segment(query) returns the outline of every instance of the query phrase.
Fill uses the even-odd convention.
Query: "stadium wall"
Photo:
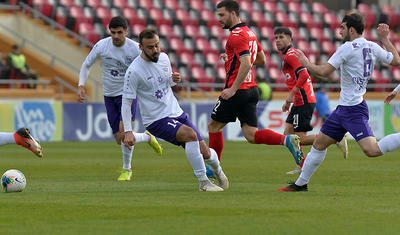
[[[114,139],[110,128],[107,121],[107,117],[104,104],[100,103],[89,103],[83,104],[71,103],[32,101],[10,101],[4,100],[0,102],[0,131],[5,132],[11,132],[21,127],[28,127],[36,138],[43,142],[50,141],[111,141]],[[382,101],[368,101],[370,117],[370,124],[377,138],[381,138],[385,135],[400,131],[400,101],[395,102],[389,106],[385,105]],[[283,134],[286,113],[281,112],[282,101],[260,102],[257,108],[257,113],[259,120],[259,129],[267,128]],[[181,103],[182,108],[187,112],[192,121],[197,127],[203,137],[207,139],[208,137],[207,125],[210,118],[210,111],[214,107],[214,102],[197,102],[193,103]],[[224,130],[224,138],[227,140],[244,140],[240,127],[240,123],[238,122],[228,124]],[[311,123],[314,127],[313,133],[318,133],[321,126],[321,122],[315,112]],[[138,110],[134,127],[134,131],[139,132],[143,132],[144,130]],[[338,102],[336,101],[330,101],[332,111]]]

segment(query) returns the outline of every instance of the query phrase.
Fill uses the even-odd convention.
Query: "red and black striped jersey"
[[[229,36],[225,47],[225,51],[227,55],[227,59],[225,62],[226,79],[225,88],[231,87],[237,76],[240,65],[240,61],[239,60],[241,56],[249,56],[252,64],[255,60],[258,52],[262,50],[261,46],[257,39],[256,35],[253,31],[249,29],[245,23],[239,23],[230,29],[231,31]],[[248,89],[257,86],[254,80],[252,67],[244,81],[241,85],[239,89]]]

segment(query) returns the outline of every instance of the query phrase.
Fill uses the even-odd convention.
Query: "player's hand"
[[[309,60],[301,50],[297,49],[295,49],[295,55],[298,60],[303,66],[307,67],[307,66],[310,62]]]
[[[283,105],[282,107],[282,111],[285,112],[289,111],[291,104],[291,103],[286,101]]]
[[[386,39],[388,37],[390,30],[388,25],[382,23],[378,25],[377,30],[378,37],[382,40],[382,39]]]
[[[395,98],[397,94],[397,93],[396,91],[392,91],[389,95],[388,94],[384,101],[386,104],[390,104],[391,100]]]
[[[221,53],[219,57],[220,59],[221,60],[225,62],[226,61],[228,56],[227,55],[226,53],[222,53],[222,55]]]
[[[83,86],[79,86],[78,89],[77,98],[77,102],[82,103],[87,102],[87,98],[84,87]]]
[[[136,140],[134,136],[132,131],[127,131],[126,133],[125,131],[124,141],[124,145],[130,150],[133,145],[135,144]]]
[[[222,91],[220,96],[225,100],[227,100],[231,98],[236,92],[233,88],[228,88],[226,89],[225,89]]]
[[[172,74],[172,78],[173,82],[178,83],[182,82],[181,81],[181,78],[180,73],[176,72],[173,72]]]

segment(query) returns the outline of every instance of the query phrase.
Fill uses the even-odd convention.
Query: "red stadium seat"
[[[328,12],[326,12],[323,16],[325,23],[329,25],[331,29],[335,30],[340,27],[340,23],[336,15],[332,13]]]
[[[195,19],[191,18],[191,17],[188,12],[181,8],[177,8],[179,9],[175,9],[175,15],[178,20],[180,20],[180,21],[183,27],[184,26],[189,24],[193,25],[198,26],[198,23],[199,19]]]
[[[300,4],[299,2],[291,1],[289,3],[288,1],[288,5],[287,3],[289,11],[294,12],[298,14],[302,13],[302,9]]]
[[[312,9],[313,11],[322,15],[323,15],[327,12],[328,12],[327,8],[322,4],[324,3],[318,2],[313,2],[312,5]]]
[[[213,52],[209,51],[211,52],[202,53],[205,55],[205,59],[207,63],[216,67],[219,65],[217,64],[221,64],[223,63],[219,58],[219,54],[217,52]]]
[[[263,38],[270,39],[274,38],[274,29],[273,31],[272,27],[265,26],[260,28],[261,37]]]
[[[143,8],[148,9],[153,7],[153,1],[151,0],[139,0],[139,5]]]
[[[274,14],[276,14],[276,13],[278,10],[275,2],[267,1],[266,0],[263,4],[265,12],[266,11],[268,11]]]
[[[269,67],[268,70],[269,77],[272,79],[272,83],[278,85],[278,86],[274,88],[274,91],[286,91],[288,90],[286,86],[286,80],[281,71],[278,69],[274,67]]]
[[[391,70],[393,77],[393,79],[398,82],[400,82],[400,68],[392,67],[392,72]]]
[[[70,9],[70,16],[74,17],[75,19],[75,25],[73,31],[78,32],[79,29],[79,25],[82,23],[93,23],[93,19],[90,19],[85,16],[84,12],[80,7],[76,6],[71,6]]]
[[[250,1],[239,1],[240,9],[248,12],[251,12],[253,8],[252,7],[252,2]]]
[[[208,53],[216,53],[220,52],[218,51],[213,48],[212,47],[208,40],[202,37],[199,37],[195,39],[195,45],[197,50],[201,51],[204,55]]]
[[[125,0],[113,0],[113,4],[114,6],[119,8],[122,9],[127,8],[128,6],[127,1]]]
[[[210,31],[211,31],[211,35],[212,35],[217,38],[222,38],[226,36],[224,29],[222,29],[221,25],[212,25]]]
[[[199,32],[198,27],[197,27],[193,25],[186,25],[185,27],[184,25],[185,36],[188,36],[192,38],[196,38],[202,35],[199,34]]]
[[[150,18],[154,20],[157,27],[158,27],[163,24],[167,24],[172,25],[172,19],[169,19],[165,18],[163,14],[160,9],[153,7],[149,9],[149,14]]]
[[[313,28],[309,28],[310,35],[311,37],[319,42],[322,42],[329,39],[327,38],[326,38],[321,28],[319,27],[311,27]]]
[[[145,18],[141,18],[137,15],[136,11],[131,8],[127,7],[129,8],[124,8],[122,12],[123,12],[123,16],[128,20],[128,24],[131,26],[137,25],[137,24],[146,26],[145,25],[147,24],[147,20]]]
[[[190,3],[190,5],[191,9],[198,10],[196,11],[200,11],[206,8],[204,6],[203,4],[203,1],[201,0],[191,0]]]
[[[192,53],[193,53],[193,51],[189,49],[186,48],[183,42],[183,41],[176,37],[171,37],[169,40],[170,48],[178,54],[179,57],[180,55],[180,54],[185,52]]]
[[[215,82],[214,78],[209,78],[206,73],[200,66],[196,65],[195,66],[191,66],[190,71],[192,78],[199,83],[213,83]],[[199,86],[200,89],[205,91],[209,91],[212,89],[208,86]]]
[[[96,13],[97,17],[101,19],[102,23],[104,26],[108,26],[109,23],[112,17],[111,13],[110,12],[107,8],[101,6],[96,9]]]
[[[160,36],[169,37],[173,35],[174,35],[173,29],[171,25],[169,24],[162,24],[158,27],[160,35]]]
[[[385,5],[381,7],[383,13],[387,15],[388,19],[388,23],[391,28],[396,28],[398,25],[400,19],[399,14],[395,11],[393,7],[389,5]]]
[[[214,13],[208,9],[204,9],[200,11],[200,16],[202,20],[206,21],[207,25],[207,26],[211,28],[211,26],[215,25],[219,26],[220,25]]]
[[[74,0],[60,0],[59,4],[60,2],[60,4],[69,8],[70,6],[75,5]]]
[[[311,14],[306,12],[301,12],[300,15],[300,21],[305,24],[307,28],[317,27],[321,28],[322,26],[322,22],[317,22]]]
[[[94,44],[98,42],[100,38],[100,36],[95,32],[92,24],[91,23],[83,22],[79,24],[79,28],[78,32],[82,37],[86,39],[90,42]]]
[[[296,44],[297,44],[297,48],[304,52],[307,56],[308,55],[312,52],[310,44],[307,42],[302,40],[298,40]]]
[[[217,75],[220,80],[225,81],[226,77],[226,73],[225,69],[224,64],[218,64],[217,67]]]
[[[52,16],[53,6],[45,0],[34,0],[33,3],[33,7],[37,10],[41,12],[42,14],[48,17],[50,17]]]
[[[328,41],[323,41],[321,47],[322,45],[322,51],[326,53],[327,54],[329,55],[327,56],[332,56],[333,54],[336,50],[335,46],[332,42]]]
[[[87,5],[95,9],[96,7],[101,6],[101,0],[87,0]]]
[[[166,0],[164,1],[165,7],[166,7],[170,9],[177,9],[179,7],[178,0]]]
[[[193,54],[188,52],[182,52],[179,56],[180,62],[187,66],[191,65],[195,63],[195,60]]]
[[[296,27],[298,26],[298,22],[294,21],[289,15],[283,12],[279,11],[275,14],[276,20],[281,25],[285,27]]]
[[[146,27],[145,25],[139,24],[134,24],[132,27],[132,32],[135,36],[139,36],[140,32],[144,30]]]

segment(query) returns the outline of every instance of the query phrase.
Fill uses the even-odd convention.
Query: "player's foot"
[[[162,148],[160,144],[159,144],[157,140],[150,132],[146,130],[145,133],[149,135],[150,137],[150,142],[147,143],[154,149],[154,150],[158,155],[162,155]]]
[[[296,169],[295,169],[291,171],[286,172],[286,174],[291,175],[300,174],[302,169],[300,166],[297,166]]]
[[[214,175],[215,175],[218,182],[218,186],[219,186],[224,189],[224,190],[229,188],[229,183],[228,179],[222,170],[221,168],[221,171],[218,173],[215,172]]]
[[[43,157],[43,150],[41,144],[40,146],[40,142],[31,136],[30,133],[29,129],[25,128],[21,128],[14,133],[14,137],[16,142],[16,144],[20,145],[28,149],[33,152],[36,156],[41,157]]]
[[[210,181],[208,180],[204,180],[206,181],[200,181],[199,191],[204,191],[215,192],[222,191],[224,190],[220,187],[214,184]]]
[[[308,187],[307,184],[303,185],[304,186],[299,186],[294,183],[293,183],[288,186],[281,188],[280,188],[276,191],[308,191]]]
[[[213,172],[209,166],[207,164],[206,167],[206,174],[208,178],[216,178]]]
[[[120,181],[130,181],[132,176],[132,171],[126,170],[127,169],[122,169],[121,171],[121,175],[119,176],[117,180]]]
[[[286,146],[289,150],[294,158],[295,161],[297,165],[300,165],[303,159],[303,153],[300,147],[300,140],[299,136],[295,135],[287,135],[286,137],[285,144]]]
[[[348,144],[347,140],[348,136],[348,133],[346,133],[341,141],[336,144],[337,146],[343,153],[344,158],[347,159],[348,157],[349,152],[348,149]]]

